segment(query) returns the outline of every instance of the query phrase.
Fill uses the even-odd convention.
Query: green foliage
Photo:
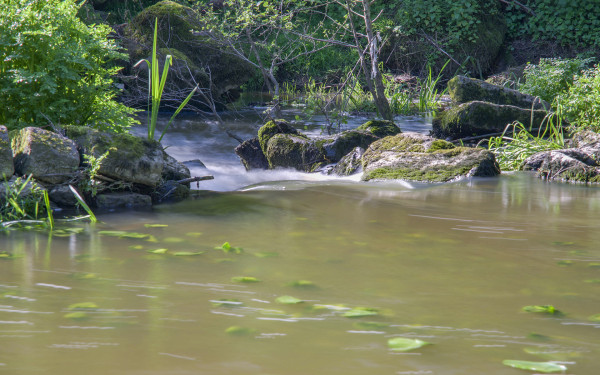
[[[115,41],[108,38],[111,28],[105,25],[86,26],[77,16],[79,7],[74,0],[4,0],[0,9],[0,103],[0,122],[13,129],[29,126],[43,126],[51,122],[55,124],[74,124],[90,126],[101,130],[121,132],[137,122],[131,116],[135,111],[115,101],[118,90],[112,78],[120,68],[110,65],[126,56],[118,51]]]
[[[520,369],[533,371],[546,373],[559,372],[564,372],[567,368],[563,365],[551,362],[535,362],[515,360],[504,360],[502,363],[507,366]]]
[[[531,133],[532,129],[527,129],[522,123],[516,122],[507,126],[502,135],[498,137],[493,137],[489,139],[488,147],[495,155],[501,169],[505,171],[518,170],[526,158],[538,152],[564,148],[564,140],[562,120],[558,115],[553,113],[547,116],[544,120],[541,127],[535,135]]]
[[[38,220],[39,217],[47,213],[47,207],[50,206],[45,204],[47,200],[47,193],[36,183],[32,181],[31,175],[24,178],[20,177],[11,183],[5,182],[0,186],[4,191],[0,199],[0,221],[5,222],[9,221],[32,220]]]
[[[388,346],[390,350],[403,352],[421,348],[422,347],[431,344],[429,343],[418,339],[414,339],[399,337],[395,337],[388,340]]]
[[[537,96],[544,100],[551,102],[559,95],[567,91],[573,83],[574,76],[582,71],[591,61],[591,59],[563,59],[553,58],[551,59],[540,59],[539,65],[528,64],[524,72],[525,78],[525,82],[520,85],[519,90],[530,95]]]
[[[594,68],[585,71],[575,77],[572,85],[569,91],[561,94],[558,99],[562,107],[563,114],[576,129],[587,129],[596,132],[600,132],[600,64]]]
[[[138,66],[143,62],[147,63],[149,74],[149,91],[148,98],[149,104],[147,130],[147,136],[149,140],[154,140],[154,134],[156,129],[159,109],[161,100],[169,70],[173,60],[172,55],[166,55],[162,75],[159,75],[159,66],[157,56],[157,48],[158,18],[155,18],[155,21],[151,62],[144,59],[135,64],[134,67]],[[197,85],[180,104],[163,130],[158,140],[160,142],[174,119],[188,103],[198,88]]]

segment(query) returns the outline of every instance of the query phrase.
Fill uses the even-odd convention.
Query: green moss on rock
[[[401,129],[397,126],[391,121],[385,120],[371,120],[359,126],[356,130],[361,131],[367,131],[371,133],[380,138],[388,136],[395,135],[401,133]]]
[[[259,143],[261,148],[266,155],[267,151],[267,143],[274,135],[279,134],[292,134],[301,137],[306,138],[305,136],[300,134],[295,128],[286,121],[280,119],[278,120],[272,120],[268,122],[259,129],[258,134]]]

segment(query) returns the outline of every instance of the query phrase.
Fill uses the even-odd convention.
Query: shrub
[[[521,84],[520,89],[522,92],[539,97],[544,100],[551,102],[560,94],[568,91],[573,82],[574,76],[583,70],[590,61],[590,59],[541,59],[539,65],[528,64],[524,72],[525,78],[525,82]]]
[[[85,125],[102,130],[121,132],[136,122],[132,117],[133,110],[115,101],[118,90],[112,78],[120,68],[110,64],[124,57],[113,40],[107,38],[112,29],[105,25],[86,26],[77,16],[79,7],[74,0],[4,0],[0,12],[0,109],[0,123],[5,124],[10,130],[30,126],[43,126],[49,123]]]
[[[565,117],[578,129],[588,129],[596,132],[600,132],[600,64],[594,68],[585,71],[575,77],[572,86],[569,91],[559,96],[558,101],[562,107],[561,109]]]

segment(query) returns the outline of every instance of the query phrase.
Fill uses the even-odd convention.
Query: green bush
[[[522,92],[539,97],[549,102],[553,102],[556,97],[562,93],[567,92],[573,83],[574,76],[583,70],[590,63],[590,59],[541,59],[538,65],[528,64],[524,72],[525,78],[525,82],[521,84],[519,88]]]
[[[588,129],[596,132],[600,132],[600,65],[592,69],[587,70],[576,76],[569,91],[560,95],[558,99],[562,110],[565,116],[573,126],[579,129]]]
[[[56,125],[63,124],[85,125],[102,130],[121,132],[136,122],[132,117],[133,110],[115,101],[118,90],[111,77],[120,69],[113,64],[123,57],[114,41],[108,38],[111,28],[105,25],[86,26],[77,16],[79,7],[74,0],[3,0],[0,9],[0,104],[0,122],[12,130],[28,126],[46,126],[50,122]]]

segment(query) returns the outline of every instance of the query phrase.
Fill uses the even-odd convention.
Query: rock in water
[[[364,171],[362,179],[366,181],[376,179],[397,179],[427,182],[446,182],[465,177],[478,176],[483,177],[499,175],[500,170],[493,154],[486,150],[478,148],[457,147],[448,142],[417,133],[407,132],[381,139],[371,144],[362,157],[362,163]]]
[[[56,184],[64,182],[72,178],[78,168],[80,163],[80,159],[75,142],[59,134],[39,128],[33,127],[28,127],[22,129],[15,133],[12,140],[12,146],[14,158],[15,171],[22,175],[27,175],[32,174],[35,179],[47,183]]]

